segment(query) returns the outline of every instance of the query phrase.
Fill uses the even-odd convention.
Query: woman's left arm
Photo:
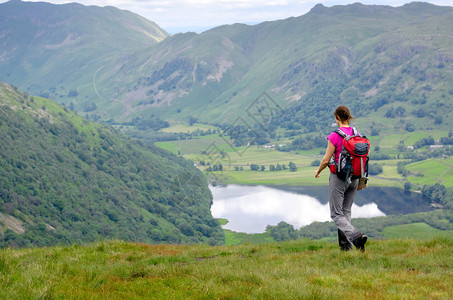
[[[318,168],[315,173],[315,177],[317,178],[319,177],[321,172],[327,167],[333,154],[335,150],[335,147],[329,139],[325,155],[321,162],[319,167]]]

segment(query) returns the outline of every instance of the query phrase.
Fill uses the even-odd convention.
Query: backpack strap
[[[335,132],[344,138],[348,137],[348,135],[342,131],[342,130],[338,128],[339,129],[334,130],[334,132]],[[351,136],[360,136],[356,128],[355,127],[351,127],[353,131],[353,135]]]
[[[348,135],[344,133],[341,129],[337,129],[333,131],[341,136],[341,137],[346,138]]]

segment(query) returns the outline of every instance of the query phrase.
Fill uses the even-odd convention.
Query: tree
[[[192,126],[194,125],[192,124],[194,124],[199,120],[195,117],[191,116],[189,116],[189,125]]]
[[[394,118],[395,116],[395,110],[393,108],[389,108],[385,114],[384,116],[387,118]]]
[[[372,128],[371,131],[371,136],[379,136],[379,129],[375,128]]]
[[[71,89],[68,93],[68,97],[76,97],[78,96],[78,92],[77,89],[73,88],[75,89]]]
[[[408,122],[407,124],[406,122],[406,128],[405,126],[406,131],[410,132],[414,132],[415,130],[415,125],[412,123]]]
[[[397,147],[398,152],[402,152],[406,151],[407,147],[405,146],[404,141],[400,140],[400,141]]]
[[[277,241],[281,241],[293,239],[297,238],[297,233],[294,228],[293,225],[291,225],[283,221],[276,226],[270,226],[272,225],[267,226],[266,231],[270,232],[271,236]]]
[[[395,113],[394,113],[396,117],[404,117],[406,111],[404,107],[399,106],[399,108],[398,106],[395,110]]]
[[[251,164],[250,167],[251,170],[254,171],[258,171],[259,170],[259,166],[256,164]]]
[[[441,124],[442,124],[443,120],[442,116],[441,115],[437,115],[434,119],[434,124],[438,125]]]
[[[383,172],[383,167],[378,164],[370,164],[369,166],[369,170],[368,170],[370,175],[377,175]]]
[[[311,166],[319,166],[320,164],[320,160],[314,160],[313,162],[312,160]]]
[[[402,175],[403,176],[407,176],[407,171],[405,167],[405,165],[408,163],[401,161],[397,163],[397,169],[398,173]]]
[[[182,221],[178,226],[178,228],[184,235],[189,236],[193,236],[194,234],[192,227],[185,221]]]
[[[431,186],[427,185],[423,186],[422,191],[422,195],[426,198],[435,203],[443,203],[445,198],[447,194],[447,191],[444,185],[443,185],[436,183],[435,185],[431,185]]]
[[[97,107],[95,103],[85,103],[82,108],[83,112],[89,112],[93,111],[97,109]]]
[[[426,111],[422,108],[420,108],[418,109],[413,112],[416,117],[418,118],[422,118],[426,116]]]
[[[405,192],[409,192],[411,188],[411,183],[409,182],[405,182],[404,186],[404,190]]]
[[[289,165],[288,165],[291,172],[293,172],[297,171],[297,166],[294,164],[296,163],[290,162],[289,161]]]

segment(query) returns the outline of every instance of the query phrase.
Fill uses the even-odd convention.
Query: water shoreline
[[[222,227],[236,232],[255,233],[264,233],[266,225],[276,225],[283,220],[297,228],[305,226],[317,221],[331,221],[328,206],[328,186],[301,186],[281,185],[277,186],[257,185],[248,185],[226,184],[228,185],[210,186],[213,197],[213,205],[210,210],[214,218],[228,219],[228,225]],[[372,187],[357,193],[353,208],[353,218],[365,218],[388,215],[402,215],[419,212],[426,212],[434,209],[423,198],[419,193],[405,192],[398,188]]]

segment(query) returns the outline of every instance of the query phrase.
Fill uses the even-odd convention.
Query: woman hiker
[[[367,236],[355,229],[351,222],[351,209],[358,187],[359,179],[353,179],[350,183],[345,185],[345,180],[340,178],[335,174],[331,172],[329,179],[329,202],[331,217],[338,229],[338,234],[340,249],[346,251],[353,249],[353,245],[362,251],[365,251],[365,244],[367,240]],[[342,149],[343,137],[333,131],[327,138],[328,144],[325,155],[315,173],[315,177],[318,178],[320,174],[328,165],[333,155],[337,163]],[[349,124],[353,118],[347,106],[338,106],[334,112],[334,116],[337,124],[341,131],[348,135],[353,135],[353,129]]]

